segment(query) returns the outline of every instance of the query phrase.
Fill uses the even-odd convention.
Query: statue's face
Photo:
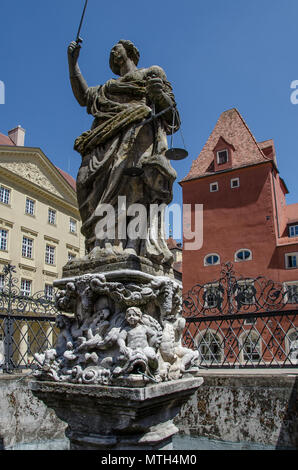
[[[140,321],[141,317],[141,312],[138,312],[132,309],[128,309],[126,312],[126,319],[130,326],[134,326]]]
[[[123,45],[119,43],[112,48],[111,53],[112,58],[114,63],[119,67],[120,67],[125,63],[128,58],[126,51]]]

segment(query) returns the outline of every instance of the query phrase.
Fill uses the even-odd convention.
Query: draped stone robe
[[[98,215],[98,207],[103,204],[111,204],[119,216],[118,196],[126,196],[127,209],[131,204],[139,203],[145,205],[148,214],[147,223],[148,227],[146,239],[133,244],[137,254],[164,264],[172,263],[172,256],[167,247],[164,236],[164,217],[163,210],[150,224],[149,217],[149,204],[169,204],[172,199],[172,186],[177,174],[165,156],[165,152],[168,148],[166,135],[180,128],[177,119],[172,128],[173,120],[168,118],[172,113],[165,113],[152,121],[142,124],[151,116],[152,106],[146,91],[146,79],[153,75],[162,79],[163,85],[163,93],[175,104],[171,86],[163,70],[156,65],[149,68],[138,69],[119,78],[107,81],[104,85],[87,88],[87,112],[95,117],[91,130],[83,133],[75,142],[75,149],[83,156],[77,179],[77,192],[79,208],[82,220],[82,232],[86,239],[86,247],[89,252],[96,246],[106,249],[107,243],[116,254],[132,246],[128,238],[118,238],[117,233],[118,222],[116,216],[116,240],[98,239],[96,232],[96,224],[103,217]],[[140,176],[132,177],[125,174],[125,170],[134,166],[142,168],[143,172]]]

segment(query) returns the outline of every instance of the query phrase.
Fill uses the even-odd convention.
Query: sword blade
[[[88,2],[88,0],[86,0],[85,3],[84,8],[81,19],[78,30],[76,40],[77,43],[81,42],[80,41],[80,33],[82,25],[86,10]]]

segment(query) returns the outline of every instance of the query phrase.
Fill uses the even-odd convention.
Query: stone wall
[[[277,449],[282,448],[298,449],[298,409],[297,394],[298,376],[291,374],[284,375],[277,373],[271,375],[267,373],[263,375],[257,374],[228,374],[224,375],[204,374],[204,383],[188,404],[182,410],[175,423],[183,433],[192,436],[206,437],[210,439],[234,442],[252,442],[265,445],[270,445]]]
[[[57,419],[55,413],[51,410],[46,408],[44,404],[34,397],[28,387],[28,383],[29,377],[24,377],[24,375],[8,375],[0,374],[0,449],[2,441],[2,448],[7,449],[16,447],[19,443],[42,442],[58,440],[64,438],[65,423]]]
[[[208,438],[213,441],[245,442],[278,448],[298,448],[298,409],[297,396],[298,376],[291,374],[266,374],[262,375],[258,374],[212,374],[204,373],[204,383],[188,405],[184,406],[179,416],[175,421],[181,431],[181,437],[186,435],[191,436],[191,449],[197,448],[195,438]],[[21,375],[15,376],[0,374],[0,449],[2,444],[5,449],[19,448],[21,444],[31,444],[31,448],[39,449],[43,442],[46,449],[53,447],[55,442],[65,447],[64,429],[66,425],[56,418],[55,414],[33,396],[29,390],[27,384],[33,378],[25,378]]]

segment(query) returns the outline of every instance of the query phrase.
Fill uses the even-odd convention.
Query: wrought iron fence
[[[199,350],[201,367],[210,368],[244,368],[297,367],[298,363],[298,286],[294,284],[278,283],[261,276],[254,279],[248,279],[236,276],[231,263],[227,263],[222,266],[221,277],[216,281],[202,285],[198,284],[188,292],[183,295],[183,309],[186,320],[186,326],[184,336],[184,342],[187,347]]]
[[[221,277],[216,281],[203,285],[198,284],[183,296],[183,309],[186,322],[184,337],[184,344],[188,347],[199,351],[201,366],[209,368],[280,367],[298,367],[298,286],[294,285],[285,286],[262,277],[251,279],[236,277],[231,262],[222,266]],[[16,271],[14,266],[6,265],[0,278],[0,369],[8,373],[24,369],[31,369],[34,355],[55,346],[59,331],[56,327],[55,320],[58,313],[54,303],[55,289],[50,294],[43,291],[27,296],[19,287],[19,279],[14,276]]]
[[[5,266],[1,275],[0,292],[0,368],[7,373],[18,370],[31,368],[34,354],[45,350],[55,346],[58,332],[55,326],[55,318],[58,312],[55,306],[54,301],[55,290],[51,289],[51,293],[42,291],[38,292],[33,295],[26,295],[21,289],[19,285],[19,279],[14,276],[16,272],[15,267],[9,264]]]

